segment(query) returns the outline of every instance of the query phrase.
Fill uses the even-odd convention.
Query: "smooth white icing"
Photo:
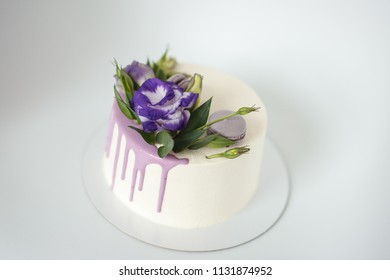
[[[126,148],[126,140],[124,135],[120,142],[118,165],[113,191],[120,201],[142,216],[157,223],[180,228],[194,228],[208,226],[222,221],[233,215],[246,206],[253,196],[259,186],[259,177],[263,146],[267,123],[267,116],[266,109],[260,98],[251,88],[241,81],[231,76],[207,67],[189,64],[179,65],[177,70],[191,74],[198,73],[203,76],[203,88],[201,98],[202,102],[213,96],[211,113],[223,109],[236,110],[244,106],[249,107],[253,105],[261,107],[259,111],[244,116],[247,124],[246,137],[235,146],[248,145],[251,149],[249,153],[234,159],[217,158],[213,159],[206,159],[205,156],[224,151],[228,148],[216,149],[203,148],[195,151],[187,150],[175,155],[179,158],[188,158],[190,162],[186,165],[178,165],[169,170],[161,213],[156,210],[157,201],[159,197],[161,174],[161,167],[157,164],[151,164],[146,167],[142,192],[137,189],[134,193],[134,199],[130,201],[132,173],[135,158],[134,153],[130,148],[125,180],[121,178],[123,161]],[[109,156],[103,158],[103,168],[107,182],[111,183],[114,163],[114,158],[118,137],[118,124],[115,124],[113,133]]]

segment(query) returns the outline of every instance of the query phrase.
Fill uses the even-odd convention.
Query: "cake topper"
[[[233,122],[224,126],[212,127],[217,123],[222,122],[231,118],[248,114],[257,111],[260,107],[242,107],[228,114],[219,114],[219,118],[209,119],[212,97],[200,105],[203,76],[195,72],[192,76],[185,73],[178,73],[174,70],[177,63],[175,59],[167,55],[167,50],[156,63],[148,60],[146,64],[135,61],[123,68],[119,66],[116,60],[114,62],[116,69],[114,92],[118,106],[123,114],[128,118],[134,121],[134,125],[129,127],[137,131],[147,143],[157,146],[159,157],[163,158],[172,152],[178,153],[186,149],[194,150],[207,146],[213,148],[221,148],[230,146],[236,143],[245,136],[245,121],[243,126],[244,134],[230,137],[223,130],[232,128]],[[232,148],[224,152],[205,157],[208,158],[223,157],[231,159],[249,152],[249,147]],[[236,131],[241,131],[243,127],[238,127]],[[242,120],[238,123],[242,126]]]

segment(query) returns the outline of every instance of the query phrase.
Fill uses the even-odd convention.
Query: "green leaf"
[[[203,130],[194,130],[192,131],[183,131],[181,132],[175,137],[174,142],[174,146],[173,151],[175,152],[179,152],[183,150],[191,145],[196,141],[198,140],[198,138],[202,136],[204,132]]]
[[[114,64],[116,68],[116,75],[119,80],[120,78],[120,74],[121,76],[120,69],[120,68],[117,61],[114,59]]]
[[[166,49],[159,61],[161,63],[165,62],[166,58],[167,60],[168,48],[166,48]]]
[[[174,146],[174,141],[170,133],[166,131],[162,131],[156,134],[156,142],[162,145],[158,148],[158,154],[160,158],[163,158],[171,152]]]
[[[177,63],[175,59],[171,57],[168,57],[168,49],[166,49],[166,50],[161,57],[157,62],[152,62],[148,60],[147,65],[151,67],[157,79],[158,78],[164,81],[173,73],[173,70]]]
[[[128,103],[132,100],[134,91],[134,84],[130,76],[122,69],[121,68],[121,73],[120,80],[122,84],[126,95],[127,103]]]
[[[154,133],[148,133],[144,131],[141,129],[140,129],[132,126],[128,126],[138,132],[147,143],[153,145],[155,144],[155,137]]]
[[[114,86],[115,100],[116,98],[118,106],[122,112],[126,117],[130,119],[134,119],[132,113],[128,109],[127,105],[123,100],[116,88],[116,86]]]
[[[134,111],[130,106],[131,105],[126,104],[123,100],[115,86],[114,87],[114,91],[118,106],[123,114],[128,118],[132,120],[136,120],[138,124],[140,121],[137,115]]]
[[[200,106],[193,111],[190,116],[190,118],[185,129],[183,130],[186,132],[195,130],[201,127],[206,124],[207,120],[208,120],[210,108],[212,100],[212,98],[210,98]]]
[[[134,83],[130,76],[125,72],[123,68],[120,68],[117,61],[115,60],[114,59],[114,64],[116,68],[116,75],[118,79],[121,83],[123,87],[126,97],[125,103],[127,103],[127,104],[132,100],[134,91]]]
[[[166,74],[160,66],[159,64],[155,63],[154,63],[152,67],[153,72],[154,71],[156,78],[161,79],[159,80],[165,81],[167,79],[167,75]]]
[[[152,68],[153,64],[148,57],[147,60],[146,65]]]
[[[198,149],[203,147],[205,146],[215,139],[218,135],[216,134],[212,134],[210,135],[209,135],[200,139],[200,138],[191,145],[188,148],[192,150]]]
[[[235,144],[235,141],[233,140],[231,140],[225,137],[220,135],[216,135],[216,137],[211,141],[207,144],[207,147],[212,148],[220,148],[229,146]]]

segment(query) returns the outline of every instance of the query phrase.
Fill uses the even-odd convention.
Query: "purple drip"
[[[117,137],[117,148],[115,153],[114,164],[112,178],[112,183],[111,187],[112,189],[114,188],[117,168],[118,158],[119,160],[119,154],[121,143],[122,136],[119,135],[118,139]]]
[[[129,148],[127,144],[126,146],[126,150],[125,151],[123,164],[122,169],[121,179],[124,180],[126,176],[126,172],[128,161],[128,157],[130,150],[130,146]]]
[[[106,146],[105,151],[106,149],[106,157],[108,158],[110,155],[110,149],[112,142],[112,137],[114,129],[113,121],[111,118],[109,128],[107,135]]]
[[[115,154],[112,178],[112,184],[111,188],[113,189],[115,185],[115,179],[117,172],[117,167],[122,137],[124,136],[126,140],[126,144],[123,164],[121,172],[121,178],[123,181],[126,177],[128,153],[132,150],[135,155],[135,160],[133,168],[133,174],[131,182],[130,201],[133,201],[134,197],[135,186],[139,173],[139,181],[138,190],[142,192],[146,166],[150,164],[157,164],[161,166],[162,170],[160,184],[159,195],[157,205],[157,212],[161,212],[167,181],[169,171],[174,167],[180,164],[188,164],[188,159],[179,159],[172,155],[168,155],[163,159],[158,156],[156,147],[145,142],[139,134],[139,133],[128,127],[129,126],[137,126],[133,121],[128,119],[123,115],[115,102],[113,106],[111,118],[109,125],[106,148],[106,156],[109,157],[115,123],[118,125],[118,136]]]

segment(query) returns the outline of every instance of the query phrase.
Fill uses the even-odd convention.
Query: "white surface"
[[[241,211],[221,223],[201,228],[188,229],[168,227],[154,222],[139,215],[127,207],[120,200],[112,191],[103,174],[101,159],[104,152],[103,148],[106,130],[102,128],[99,132],[93,135],[87,144],[83,159],[82,173],[84,186],[91,201],[102,215],[111,223],[124,232],[137,239],[157,246],[176,250],[193,251],[211,251],[234,247],[252,240],[256,238],[271,228],[278,221],[286,207],[289,195],[289,175],[282,157],[273,144],[267,138],[264,150],[264,167],[261,172],[261,176],[257,191],[248,205]]]
[[[68,258],[211,259],[218,258],[295,259],[390,259],[390,171],[390,109],[390,22],[388,1],[196,1],[9,1],[0,1],[0,177],[0,258]],[[271,230],[254,241],[232,249],[207,253],[187,253],[155,248],[133,240],[105,221],[90,203],[82,187],[81,176],[82,151],[98,120],[108,115],[112,101],[113,67],[111,63],[114,57],[119,61],[135,59],[157,58],[168,43],[177,59],[213,66],[237,76],[258,91],[267,107],[269,116],[269,134],[284,155],[292,177],[292,195],[285,214]]]

